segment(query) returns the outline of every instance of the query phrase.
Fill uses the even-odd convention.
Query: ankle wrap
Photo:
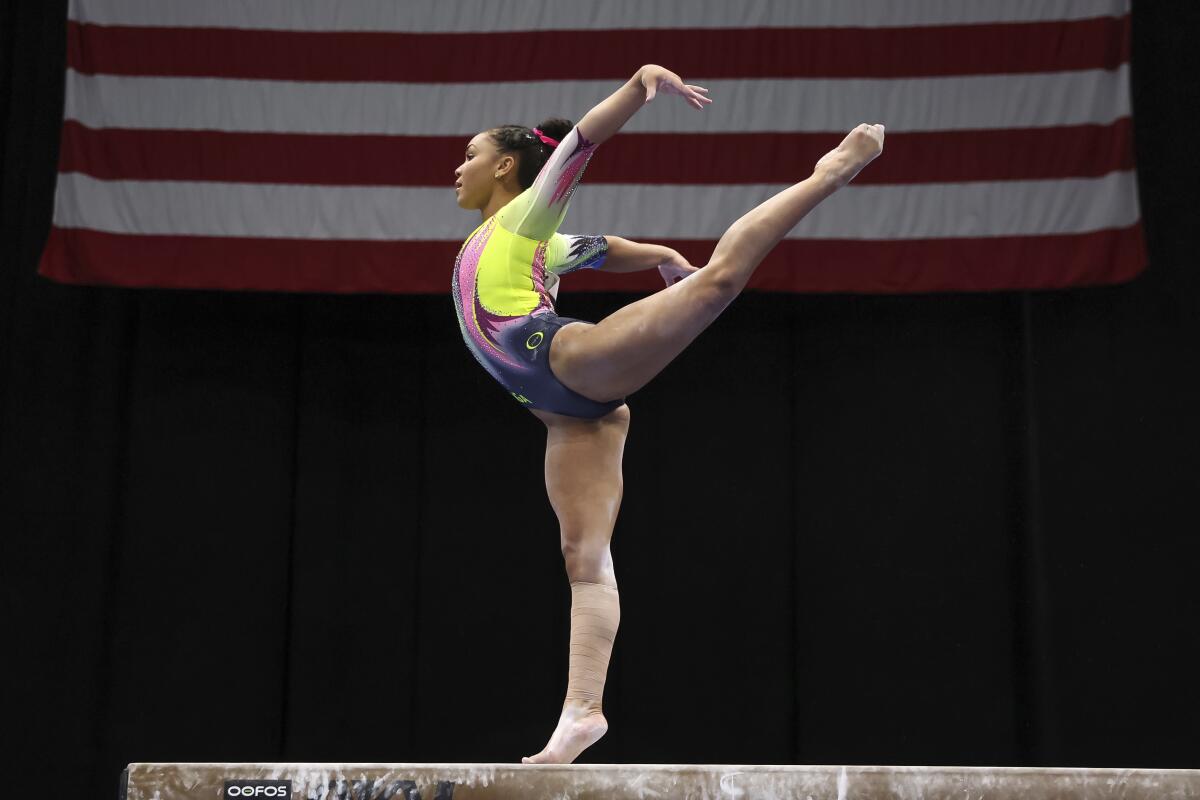
[[[573,580],[570,584],[572,593],[569,674],[566,698],[600,705],[611,651],[620,619],[619,596],[616,587]]]

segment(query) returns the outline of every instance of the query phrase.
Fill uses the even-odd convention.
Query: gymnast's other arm
[[[606,235],[607,253],[605,261],[597,270],[615,273],[624,273],[657,268],[668,286],[697,270],[677,250],[661,245],[639,243],[621,237]]]

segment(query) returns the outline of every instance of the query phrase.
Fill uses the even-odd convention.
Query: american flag
[[[1121,282],[1139,274],[1146,262],[1134,169],[1129,82],[1130,0],[880,0],[580,2],[542,0],[70,0],[65,103],[53,225],[38,272],[68,283],[240,290],[413,293],[448,292],[455,254],[481,218],[456,206],[453,182],[467,140],[486,128],[559,116],[577,121],[646,63],[660,64],[708,90],[713,103],[700,112],[666,95],[643,108],[590,162],[562,229],[577,234],[609,234],[672,246],[700,267],[728,226],[755,205],[810,174],[813,164],[859,122],[883,122],[888,129],[884,154],[810,214],[764,259],[749,286],[770,291],[923,292],[1040,288]],[[651,291],[663,285],[655,270],[621,274],[588,271],[563,282],[566,289]]]

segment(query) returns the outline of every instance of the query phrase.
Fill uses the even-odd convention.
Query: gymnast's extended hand
[[[599,145],[615,135],[632,116],[655,98],[659,92],[678,95],[699,111],[713,101],[704,95],[709,91],[704,87],[685,84],[679,76],[659,65],[648,64],[640,67],[632,77],[614,93],[589,110],[577,124],[581,133],[592,145]]]
[[[696,272],[699,268],[691,265],[684,256],[676,251],[671,249],[669,258],[656,266],[668,287],[678,282],[692,273]]]
[[[691,105],[698,110],[702,109],[705,103],[712,103],[711,99],[699,93],[707,93],[708,89],[700,86],[684,84],[680,76],[658,65],[650,64],[644,66],[640,73],[640,80],[646,91],[645,103],[650,103],[660,91],[665,94],[673,94],[681,96]]]

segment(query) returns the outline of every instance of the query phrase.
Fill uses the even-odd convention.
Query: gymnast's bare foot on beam
[[[600,709],[581,704],[568,702],[564,707],[557,726],[545,748],[535,756],[522,758],[522,763],[530,764],[543,763],[572,763],[582,751],[600,739],[607,732],[608,724]]]

